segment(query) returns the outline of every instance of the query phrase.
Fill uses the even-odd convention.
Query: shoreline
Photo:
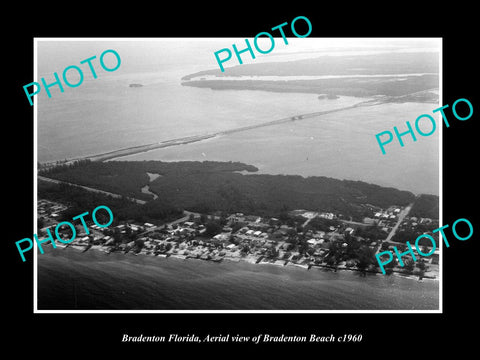
[[[313,268],[315,268],[320,271],[335,272],[346,271],[362,273],[358,268],[342,266],[342,265],[335,267],[327,265],[321,265],[299,264],[286,260],[275,260],[274,262],[264,261],[257,262],[257,259],[253,259],[252,257],[222,257],[220,261],[216,261],[211,259],[205,259],[194,257],[189,257],[188,255],[168,254],[153,255],[155,254],[130,253],[134,256],[160,257],[165,259],[172,258],[185,261],[196,260],[211,263],[219,263],[225,261],[232,263],[247,263],[253,265],[269,265],[281,268],[301,268],[307,271]],[[374,271],[368,270],[363,272],[365,278],[368,275],[390,276],[394,276],[419,282],[428,281],[435,282],[439,282],[439,278],[434,276],[434,278],[427,276],[421,278],[417,275],[412,274],[408,275],[395,271],[388,275],[384,275],[379,271]],[[91,250],[108,255],[112,253],[96,245],[87,248],[86,246],[73,244],[63,245],[56,244],[59,249],[73,248],[74,250],[82,253]],[[129,254],[122,251],[113,251],[116,253],[123,255]]]
[[[377,95],[373,96],[352,96],[358,98],[359,102],[346,106],[332,109],[294,115],[261,123],[224,130],[220,130],[213,133],[200,135],[194,135],[141,145],[132,146],[90,155],[81,156],[73,158],[61,160],[51,160],[40,163],[40,168],[47,168],[56,166],[58,161],[61,165],[84,160],[97,161],[101,161],[113,160],[124,157],[169,147],[189,144],[215,138],[220,136],[232,134],[264,127],[273,126],[290,122],[313,118],[314,117],[326,115],[337,112],[350,110],[359,107],[382,105],[402,100],[404,102],[416,102],[414,97],[432,90],[428,89],[404,95],[392,96],[385,95],[381,96]]]
[[[295,115],[282,118],[257,124],[239,127],[227,130],[221,130],[214,133],[201,135],[196,135],[162,141],[157,143],[152,143],[123,148],[98,154],[82,156],[76,158],[66,159],[62,164],[83,160],[100,161],[112,160],[128,156],[168,147],[188,144],[206,140],[221,136],[255,129],[270,126],[286,123],[292,121],[297,121],[341,111],[348,110],[361,106],[371,106],[380,105],[384,103],[381,99],[366,97],[363,101],[344,107]],[[56,161],[47,161],[42,163],[40,168],[47,168],[56,165]]]
[[[189,261],[174,257],[168,261],[151,257],[137,257],[133,254],[113,253],[110,257],[98,250],[84,255],[79,248],[57,253],[50,247],[45,247],[45,258],[38,263],[38,310],[115,310],[190,311],[194,310],[213,311],[234,311],[239,310],[272,311],[384,311],[439,310],[439,282],[413,282],[403,277],[361,276],[352,272],[306,271],[295,266],[280,270],[278,266],[258,267],[244,261],[227,261],[216,264],[198,261]]]

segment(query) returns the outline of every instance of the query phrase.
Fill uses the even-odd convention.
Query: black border
[[[3,223],[6,230],[4,249],[7,267],[5,271],[7,282],[4,294],[7,304],[4,309],[8,317],[6,345],[17,351],[30,344],[34,350],[62,354],[91,354],[133,351],[151,351],[158,356],[164,356],[167,348],[182,351],[188,348],[206,350],[214,353],[221,350],[218,344],[153,343],[121,344],[121,338],[124,333],[132,335],[205,334],[231,333],[252,336],[262,333],[293,335],[363,333],[363,342],[355,344],[229,344],[230,350],[244,349],[253,354],[265,348],[268,352],[294,346],[298,351],[310,350],[319,355],[345,350],[380,356],[400,351],[406,356],[413,355],[411,348],[432,353],[458,343],[465,350],[474,344],[474,334],[467,326],[475,310],[475,261],[477,257],[479,224],[475,201],[476,159],[475,138],[480,108],[474,81],[479,79],[477,67],[474,9],[462,4],[451,4],[448,10],[438,3],[424,10],[406,3],[385,3],[380,7],[365,2],[354,6],[342,2],[337,8],[320,3],[295,10],[290,3],[260,6],[243,3],[203,4],[192,5],[185,2],[177,9],[166,3],[133,4],[115,3],[102,6],[85,4],[76,9],[30,6],[22,11],[14,26],[3,30],[8,37],[7,74],[8,80],[5,125],[4,151],[6,191],[9,200],[3,203],[8,215]],[[26,101],[22,86],[33,80],[33,37],[237,37],[248,38],[300,15],[308,17],[313,25],[312,37],[443,37],[443,104],[451,104],[459,98],[467,98],[474,106],[474,116],[466,122],[452,120],[450,129],[443,128],[443,224],[452,224],[457,218],[468,218],[475,228],[474,237],[465,242],[451,241],[451,247],[444,250],[443,314],[33,314],[33,258],[27,256],[27,263],[22,263],[13,242],[33,235],[33,110]]]

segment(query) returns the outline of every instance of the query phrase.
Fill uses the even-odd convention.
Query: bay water
[[[108,255],[93,251],[81,253],[72,249],[54,249],[38,257],[38,309],[338,309],[438,309],[439,281],[419,281],[392,276],[374,275],[362,277],[357,273],[345,271],[333,272],[227,262],[219,264],[204,261],[168,259],[117,254]],[[123,65],[113,73],[100,73],[96,80],[86,74],[83,84],[75,89],[66,87],[63,93],[52,87],[52,98],[48,98],[43,91],[37,98],[38,162],[75,158],[140,145],[195,135],[210,134],[298,115],[347,107],[362,102],[367,99],[342,96],[336,100],[318,99],[317,94],[285,93],[245,90],[215,90],[182,86],[180,77],[206,68],[203,62],[180,57],[175,62],[167,61],[162,56],[155,57],[127,51],[118,44],[113,47],[122,55]],[[438,132],[414,142],[407,138],[405,148],[395,144],[387,147],[387,154],[382,156],[374,135],[395,126],[405,130],[405,121],[413,122],[420,114],[429,113],[438,106],[424,103],[393,103],[351,109],[301,120],[219,136],[200,142],[165,148],[124,157],[119,160],[157,160],[168,161],[197,160],[240,161],[258,167],[260,173],[334,177],[339,179],[360,180],[419,193],[439,194],[439,149]],[[86,47],[78,45],[66,66],[93,55],[85,52]],[[48,58],[43,55],[57,51],[55,46],[44,44],[39,49],[39,60]],[[63,70],[58,64],[50,68],[43,60],[40,75]],[[178,54],[182,53],[181,45],[168,51]],[[196,53],[198,59],[212,55]],[[97,49],[107,48],[102,44],[96,44]],[[143,87],[129,87],[140,83]]]

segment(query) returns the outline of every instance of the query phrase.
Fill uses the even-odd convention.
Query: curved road
[[[123,196],[121,195],[89,187],[71,183],[54,179],[49,178],[42,176],[38,176],[38,179],[41,180],[58,184],[62,183],[74,186],[79,187],[88,191],[99,193],[117,198],[121,198]],[[170,226],[168,225],[173,225],[187,221],[192,214],[195,216],[200,216],[199,213],[192,212],[185,210],[183,212],[183,217],[172,221],[168,223],[157,226],[152,227],[140,234],[143,236],[148,233],[156,230],[161,227],[165,225]],[[126,198],[142,205],[146,203],[146,201],[134,198]]]
[[[111,196],[115,198],[122,198],[122,195],[111,193],[106,191],[100,190],[93,188],[76,184],[63,181],[49,178],[42,176],[37,176],[38,179],[41,180],[58,184],[66,184],[84,189],[86,190]],[[126,198],[142,205],[146,203],[146,201],[134,198]]]

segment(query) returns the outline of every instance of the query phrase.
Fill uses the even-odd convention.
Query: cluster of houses
[[[396,219],[401,211],[401,208],[397,207],[390,208],[384,211],[379,211],[374,214],[374,218],[379,219]]]
[[[200,216],[196,216],[189,221],[185,221],[174,225],[166,225],[156,226],[150,223],[139,224],[134,222],[126,222],[106,228],[101,228],[94,224],[88,223],[88,235],[81,223],[75,224],[77,237],[69,244],[65,245],[57,242],[58,247],[69,246],[85,250],[92,248],[107,252],[116,251],[130,252],[137,254],[178,257],[183,258],[198,258],[206,260],[220,261],[223,259],[238,260],[242,259],[253,262],[267,261],[272,262],[279,261],[283,264],[289,261],[306,264],[312,259],[303,258],[290,240],[296,233],[295,228],[281,223],[277,218],[263,218],[256,216],[237,213],[227,217],[226,222],[219,232],[213,236],[205,235],[206,226],[199,220]],[[316,251],[311,256],[321,256],[327,252],[325,244],[338,229],[332,226],[331,232],[309,230],[306,234],[308,246]],[[59,227],[59,234],[66,240],[71,238],[68,226]],[[46,228],[54,229],[55,223],[40,230],[40,234],[46,234]]]
[[[435,220],[430,218],[417,217],[413,216],[411,217],[406,217],[402,222],[400,225],[401,229],[403,227],[409,227],[414,228],[418,226],[419,225],[428,225],[439,222]]]
[[[59,217],[61,212],[67,209],[67,206],[62,204],[44,199],[40,199],[37,203],[37,212],[38,218],[44,220],[42,221],[54,220]]]
[[[403,220],[399,225],[397,232],[400,232],[406,230],[419,235],[425,232],[426,229],[432,230],[438,228],[438,219],[425,218],[412,216],[406,216]],[[439,246],[431,256],[427,257],[422,257],[422,262],[430,264],[439,264],[440,252]],[[431,249],[431,246],[427,246],[428,251],[424,251],[425,253],[429,253]],[[416,236],[413,237],[416,238]]]
[[[141,224],[130,221],[112,225],[107,228],[101,228],[94,224],[88,224],[89,233],[87,234],[82,224],[76,224],[77,237],[69,245],[57,244],[61,246],[72,246],[85,251],[91,248],[107,252],[118,251],[142,255],[151,255],[164,257],[193,258],[215,261],[221,261],[225,259],[236,261],[242,260],[257,263],[267,262],[279,265],[294,265],[306,267],[325,264],[331,242],[337,242],[342,247],[348,247],[346,235],[355,236],[356,226],[347,221],[342,222],[332,213],[299,210],[291,213],[295,218],[299,216],[305,220],[295,225],[301,225],[316,217],[336,221],[334,226],[330,226],[322,231],[309,228],[299,233],[298,226],[290,226],[275,218],[266,218],[238,213],[232,214],[224,219],[221,227],[213,235],[207,232],[208,222],[219,218],[201,216],[193,213],[187,221],[175,222],[158,226],[150,223]],[[378,211],[372,216],[373,222],[390,230],[402,209],[397,206],[383,211]],[[44,200],[38,200],[38,214],[55,219],[59,212],[67,208],[63,205]],[[364,239],[357,237],[363,246],[369,246],[374,252],[379,249],[381,242],[376,239]],[[402,224],[428,223],[431,219],[417,219],[412,217],[405,220]],[[60,228],[60,236],[70,239],[67,229]],[[343,264],[348,267],[356,264]]]
[[[113,231],[128,236],[129,240],[116,244],[111,234],[104,237],[107,241],[98,243],[94,240],[93,245],[108,252],[112,250],[114,245],[116,250],[138,254],[176,257],[181,258],[197,258],[206,260],[219,261],[226,259],[235,261],[242,260],[248,261],[253,263],[266,262],[284,265],[289,263],[306,267],[313,261],[319,264],[328,253],[328,241],[337,241],[343,239],[343,232],[354,232],[353,228],[343,226],[331,227],[328,232],[322,231],[308,230],[302,235],[309,252],[300,252],[298,246],[297,233],[294,227],[283,224],[276,218],[269,218],[265,219],[257,216],[245,215],[237,213],[229,216],[220,232],[212,236],[205,235],[206,226],[197,218],[174,225],[154,227],[149,229],[148,224],[139,225],[130,223],[116,226]],[[342,241],[342,246],[348,245]]]

